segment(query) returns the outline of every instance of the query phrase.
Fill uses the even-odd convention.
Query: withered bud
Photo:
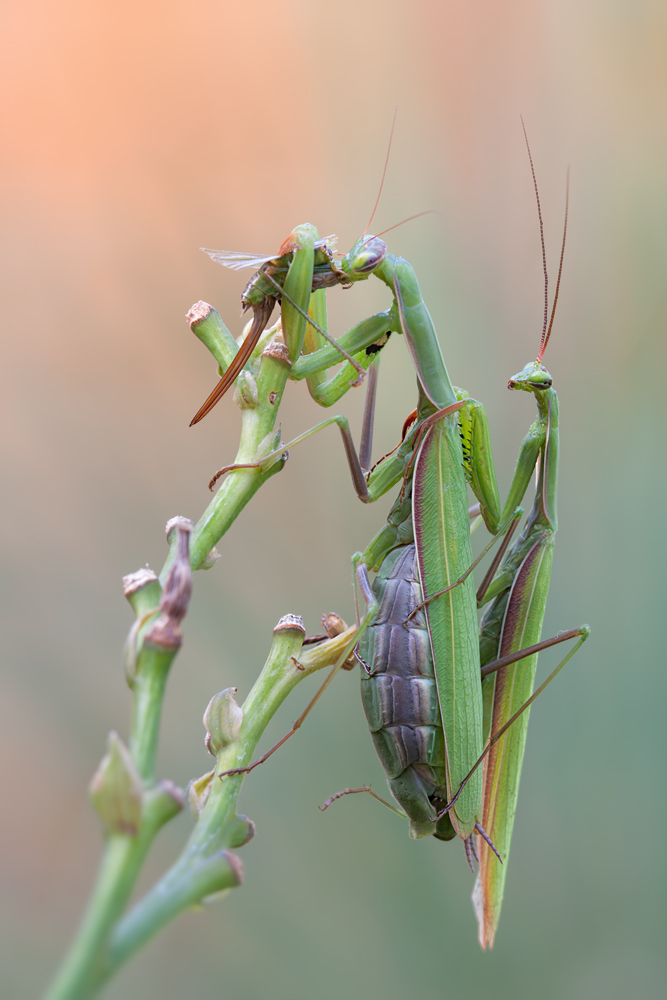
[[[169,545],[171,546],[176,540],[174,533],[179,525],[187,526],[189,525],[191,530],[194,526],[194,522],[192,520],[181,515],[177,515],[169,519],[165,527],[165,534]]]
[[[154,582],[157,581],[157,575],[148,567],[138,569],[133,573],[123,576],[122,580],[124,589],[124,595],[127,599],[137,591]]]
[[[344,620],[336,613],[326,613],[321,616],[321,622],[324,630],[329,638],[333,638],[339,635],[346,631],[348,627]],[[353,652],[341,665],[341,669],[350,670],[354,668],[357,662]]]
[[[237,740],[239,736],[243,718],[243,711],[234,698],[237,688],[230,687],[213,696],[206,709],[203,718],[203,722],[206,732],[205,744],[210,753],[215,756],[224,746]]]
[[[256,379],[250,371],[244,370],[238,375],[234,396],[234,400],[241,409],[255,409],[258,403],[258,389]]]
[[[270,357],[282,362],[291,367],[291,361],[289,355],[289,351],[287,347],[284,343],[275,340],[270,342],[262,353],[262,357]]]
[[[304,636],[306,632],[304,625],[302,616],[294,614],[287,614],[281,618],[273,630],[274,634],[286,630],[294,630],[302,632]]]
[[[140,619],[149,611],[156,609],[159,603],[161,595],[161,588],[157,576],[148,566],[123,577],[124,594],[131,606],[137,618]]]
[[[210,551],[199,567],[200,570],[209,570],[214,566],[221,557],[221,553],[214,546]]]
[[[191,781],[188,787],[188,796],[191,810],[196,819],[198,817],[206,803],[212,784],[215,772],[214,768],[199,778]]]
[[[90,793],[93,806],[101,819],[106,834],[120,833],[136,835],[140,824],[143,794],[143,783],[129,750],[118,734],[112,731],[109,735],[106,753],[101,762],[91,782]]]
[[[176,649],[180,647],[182,640],[180,625],[186,614],[192,590],[192,574],[189,555],[189,540],[193,524],[184,518],[178,518],[174,528],[177,532],[174,559],[169,569],[160,600],[160,616],[146,635],[146,642],[169,649]]]
[[[347,625],[341,617],[336,613],[332,612],[321,615],[321,622],[324,630],[329,638],[333,638],[347,630]]]
[[[193,305],[186,315],[186,320],[191,328],[197,323],[205,319],[210,315],[212,308],[209,304],[202,300],[200,300]]]

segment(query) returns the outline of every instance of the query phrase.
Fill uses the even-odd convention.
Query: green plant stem
[[[96,883],[78,933],[46,1000],[82,1000],[93,995],[102,969],[103,950],[112,928],[125,908],[147,853],[159,829],[183,808],[176,789],[163,783],[147,793],[144,799],[141,828],[138,835],[116,834],[108,836]]]
[[[196,525],[190,540],[190,557],[193,570],[198,569],[206,559],[209,553],[235,520],[249,501],[264,483],[282,468],[283,463],[279,460],[267,470],[251,469],[241,469],[229,473]],[[286,382],[289,368],[287,361],[275,356],[263,355],[260,360],[259,368],[256,378],[258,393],[257,406],[242,409],[242,427],[239,447],[234,464],[253,462],[258,457],[258,449],[273,430]],[[163,584],[173,557],[171,552],[160,574],[159,581]]]
[[[238,740],[222,749],[218,755],[210,794],[189,840],[175,864],[146,896],[120,921],[111,938],[108,962],[102,973],[104,979],[109,977],[171,919],[206,896],[240,883],[238,869],[234,867],[235,856],[228,853],[225,848],[240,846],[238,839],[239,824],[236,812],[237,799],[244,779],[244,774],[219,778],[221,772],[249,765],[266,726],[286,697],[300,681],[316,671],[345,660],[355,640],[353,629],[301,655],[303,630],[284,629],[274,633],[273,645],[263,670],[243,705],[244,718]]]
[[[80,930],[51,990],[47,995],[47,1000],[81,1000],[91,995],[91,989],[95,981],[102,949],[112,927],[121,913],[126,901],[126,880],[127,862],[134,845],[134,837],[118,834],[108,837],[98,876]]]
[[[239,858],[230,851],[222,850],[210,857],[200,858],[183,870],[173,869],[118,926],[111,940],[108,963],[99,976],[97,987],[113,975],[117,969],[178,914],[198,904],[207,897],[238,886],[242,879],[242,869]]]
[[[146,785],[150,786],[155,781],[155,765],[163,700],[169,669],[177,651],[173,649],[166,649],[145,642],[138,657],[138,668],[133,687],[133,703],[131,733],[129,747],[138,770]]]
[[[149,894],[144,910],[135,907],[133,924],[126,921],[116,929],[113,959],[109,962],[106,955],[110,935],[128,901],[149,846],[163,821],[157,826],[143,817],[139,835],[115,834],[108,837],[97,882],[77,936],[52,988],[47,1000],[75,1000],[92,996],[102,981],[164,923],[193,902],[219,888],[239,884],[239,867],[229,860],[223,841],[239,833],[235,805],[241,783],[235,780],[221,797],[216,788],[211,797],[219,815],[228,817],[224,835],[219,829],[205,851],[202,844],[188,845],[181,860],[161,882],[157,895]],[[146,802],[151,803],[161,714],[168,671],[176,651],[165,651],[145,643],[139,649],[136,675],[131,679],[134,697],[130,747],[135,763],[147,787]],[[286,357],[278,350],[261,355],[256,375],[257,391],[256,405],[243,404],[241,438],[235,463],[250,463],[265,451],[277,448],[280,439],[271,438],[290,366]],[[214,547],[259,488],[284,466],[280,458],[267,469],[240,469],[229,474],[195,527],[190,540],[190,559],[193,570],[201,567]],[[222,331],[217,330],[208,345],[223,362],[233,352]],[[145,612],[144,603],[155,606],[159,592],[156,584],[144,598],[138,596],[132,605]],[[176,549],[172,548],[158,580],[163,586]],[[263,730],[262,726],[248,745],[250,754]],[[267,722],[287,693],[287,689],[266,718]],[[212,324],[218,326],[214,309],[209,316]],[[212,847],[213,840],[222,844],[218,850]],[[168,891],[160,900],[165,885]]]

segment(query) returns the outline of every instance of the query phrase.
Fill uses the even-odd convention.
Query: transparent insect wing
[[[338,238],[334,233],[315,242],[314,247],[318,249],[323,247],[331,251],[334,251],[337,244]]]
[[[264,255],[248,252],[225,250],[219,251],[207,248],[200,248],[215,262],[234,270],[240,270],[246,268],[258,269],[263,265],[276,259],[277,254]],[[323,248],[333,252],[337,243],[337,237],[332,234],[317,241],[314,245],[316,249]]]
[[[275,259],[275,254],[271,255],[260,255],[251,253],[232,251],[218,251],[206,248],[200,248],[215,262],[231,269],[238,270],[248,267],[256,270],[264,264],[269,262]]]

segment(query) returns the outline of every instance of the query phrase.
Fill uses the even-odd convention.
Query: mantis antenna
[[[551,333],[557,304],[563,263],[567,229],[569,198],[569,180],[570,168],[567,169],[565,215],[563,236],[556,289],[550,318],[548,312],[548,278],[542,214],[539,194],[531,152],[528,140],[523,116],[520,116],[530,163],[536,198],[539,220],[544,276],[544,314],[539,353],[536,360],[541,364]]]
[[[388,232],[393,230],[406,223],[428,214],[439,214],[436,209],[428,209],[415,214],[397,223],[377,234],[379,238]]]
[[[539,194],[531,152],[524,123],[523,116],[520,116],[530,163],[536,197],[539,221],[542,256],[544,276],[544,315],[541,342],[541,353],[543,353],[543,345],[548,323],[548,278],[543,223]]]
[[[372,222],[378,206],[382,192],[387,170],[391,149],[396,120],[398,105],[395,106],[387,151],[380,187],[372,213],[367,225],[362,235],[365,236],[369,229]]]
[[[563,237],[555,295],[548,329],[541,342],[540,349],[537,360],[541,363],[543,355],[550,337],[551,331],[553,324],[559,292],[562,271],[567,228],[569,201],[569,183],[570,169],[568,165],[566,180],[566,194],[565,215]]]

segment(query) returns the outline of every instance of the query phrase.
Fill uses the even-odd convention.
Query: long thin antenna
[[[432,209],[427,210],[415,214],[397,223],[377,234],[379,238],[388,232],[408,222],[428,214],[438,214],[438,210]]]
[[[364,237],[369,229],[377,209],[380,199],[386,175],[391,148],[396,120],[398,105],[396,105],[394,113],[387,152],[380,186],[373,211],[363,234]]]
[[[539,195],[531,152],[528,140],[524,121],[522,116],[520,116],[529,158],[536,197],[539,221],[545,283],[544,306],[544,315],[541,341],[546,347],[545,340],[548,318],[548,280],[546,256],[541,208]],[[543,353],[542,347],[540,352]]]
[[[545,336],[543,335],[537,360],[540,364],[547,345],[549,340],[555,316],[556,306],[558,299],[563,263],[567,229],[569,202],[569,185],[570,169],[568,165],[567,171],[565,215],[563,237],[557,281],[554,300],[548,329]]]

